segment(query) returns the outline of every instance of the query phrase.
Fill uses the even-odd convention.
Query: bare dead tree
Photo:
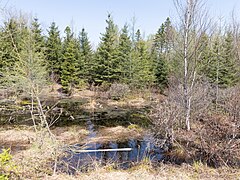
[[[208,15],[205,7],[204,6],[205,4],[200,0],[174,0],[174,2],[179,18],[178,33],[175,46],[176,54],[177,57],[180,62],[180,72],[178,75],[179,80],[183,90],[183,94],[179,93],[183,98],[184,116],[186,128],[189,132],[191,126],[190,125],[190,120],[192,105],[192,97],[195,90],[195,86],[196,82],[199,78],[198,75],[198,71],[199,61],[201,57],[200,49],[202,45],[200,40],[202,36],[206,33],[210,23]]]

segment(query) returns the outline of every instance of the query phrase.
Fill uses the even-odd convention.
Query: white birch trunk
[[[184,99],[185,117],[185,122],[186,128],[189,132],[190,128],[190,122],[191,104],[191,99],[189,96],[188,78],[188,65],[189,61],[188,56],[188,50],[189,38],[189,34],[191,19],[191,8],[192,0],[188,0],[187,5],[187,10],[185,19],[184,30],[184,82],[183,86],[184,92]]]

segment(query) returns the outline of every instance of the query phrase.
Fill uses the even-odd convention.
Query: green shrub
[[[13,174],[17,175],[16,174],[17,170],[17,166],[12,162],[12,155],[9,153],[10,149],[3,149],[1,154],[0,155],[0,180],[6,180]]]

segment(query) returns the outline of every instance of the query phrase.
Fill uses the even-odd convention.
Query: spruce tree
[[[128,26],[126,25],[125,24],[121,32],[119,40],[118,51],[118,56],[119,60],[118,60],[120,65],[121,77],[121,81],[125,83],[130,83],[131,81],[131,74],[132,69],[131,56],[132,44],[130,38],[130,37],[128,34]]]
[[[44,60],[44,55],[41,53],[37,52],[38,47],[34,35],[29,28],[27,33],[21,41],[22,45],[21,47],[21,51],[18,51],[18,61],[16,61],[13,67],[13,70],[8,72],[5,77],[5,78],[9,79],[7,80],[9,84],[8,85],[12,84],[11,87],[18,91],[23,91],[27,93],[33,97],[38,94],[38,96],[47,84],[47,74],[46,67],[44,64],[45,58]]]
[[[89,40],[88,37],[87,33],[84,28],[83,28],[80,33],[79,38],[80,47],[80,51],[82,55],[82,61],[81,74],[81,78],[82,78],[86,81],[90,82],[90,84],[93,80],[94,71],[93,66],[94,68],[93,53],[92,48]]]
[[[222,39],[219,34],[214,41],[212,51],[211,49],[210,61],[206,69],[206,74],[210,82],[221,87],[226,87],[235,85],[237,81],[237,70],[234,51],[233,42],[233,37],[232,35],[229,31]]]
[[[96,63],[95,72],[96,72],[94,80],[96,83],[100,83],[105,82],[111,83],[119,80],[119,77],[121,73],[120,68],[119,60],[117,56],[118,54],[117,50],[118,38],[118,32],[117,27],[114,23],[113,20],[110,15],[108,15],[108,19],[106,21],[107,25],[106,30],[106,32],[102,35],[100,44],[97,50],[96,59]]]
[[[49,27],[47,40],[46,43],[46,48],[45,55],[46,53],[47,66],[50,77],[52,82],[56,81],[58,82],[60,78],[61,65],[62,55],[62,49],[61,44],[60,33],[57,26],[56,26],[55,22],[52,22],[50,27]]]
[[[155,72],[156,82],[161,91],[162,91],[167,87],[168,83],[168,78],[169,72],[167,63],[164,55],[163,54],[159,54],[155,56],[157,63],[156,62]]]
[[[165,27],[163,23],[160,28],[158,30],[154,37],[153,43],[153,47],[156,51],[158,55],[159,54],[163,53],[164,48],[166,40],[165,38],[166,36],[165,31]]]
[[[143,40],[140,34],[140,30],[137,30],[136,34],[136,38],[137,37],[135,45],[135,49],[132,53],[133,67],[133,75],[132,84],[137,87],[144,87],[153,85],[154,80],[155,80],[153,68],[153,62],[151,58],[150,57],[150,52],[148,48],[147,42]]]
[[[42,34],[42,30],[40,26],[41,26],[39,22],[38,23],[38,18],[34,18],[31,25],[31,30],[33,35],[35,46],[36,52],[40,52],[44,54],[45,52],[44,53],[45,49],[45,45],[44,36]]]
[[[201,48],[200,46],[201,52],[200,50],[201,56],[200,63],[198,69],[199,67],[199,72],[201,75],[205,75],[209,65],[211,58],[211,40],[206,33],[204,34],[199,38],[201,38],[200,40]]]
[[[4,25],[0,33],[1,38],[0,45],[0,72],[2,77],[6,70],[6,69],[10,70],[18,60],[19,58],[19,53],[22,49],[23,45],[23,41],[24,37],[28,35],[26,22],[22,20],[20,21],[17,17],[15,18],[11,18],[7,21],[4,22]]]
[[[79,37],[77,37],[73,36],[73,40],[72,38],[74,45],[74,49],[76,61],[75,69],[76,69],[75,75],[76,73],[76,79],[75,84],[76,82],[76,87],[80,87],[78,85],[84,81],[84,70],[85,72],[84,66],[84,62],[83,55],[81,51],[81,47]]]
[[[77,83],[78,79],[78,56],[77,58],[78,51],[76,45],[76,41],[73,37],[73,33],[71,31],[70,27],[66,27],[65,32],[66,35],[63,44],[63,61],[61,65],[61,81],[63,92],[66,93],[71,94],[73,90],[73,89]]]
[[[214,39],[212,47],[210,54],[209,62],[207,63],[205,67],[206,67],[205,71],[206,75],[211,83],[217,85],[221,84],[220,76],[222,76],[219,74],[221,67],[222,69],[222,61],[223,63],[222,56],[222,45],[221,38],[218,36]]]
[[[16,61],[16,57],[14,47],[15,42],[14,45],[11,40],[12,38],[14,43],[16,39],[14,38],[18,35],[16,34],[18,30],[17,27],[17,22],[13,19],[12,18],[9,22],[5,22],[4,25],[4,26],[1,30],[0,34],[1,38],[0,45],[0,68],[1,74],[3,74],[6,67],[10,67],[13,66],[15,61]]]
[[[233,35],[231,32],[227,32],[227,33],[224,39],[223,50],[223,63],[224,65],[220,72],[220,73],[222,76],[222,84],[227,86],[231,86],[235,85],[237,81],[239,81],[238,77],[237,76],[236,58],[234,50],[234,42]]]
[[[170,40],[168,34],[170,33],[171,29],[171,23],[169,18],[166,19],[166,20],[161,26],[158,30],[154,37],[153,42],[153,44],[151,52],[151,57],[153,60],[155,69],[153,70],[155,71],[156,83],[162,92],[167,86],[168,82],[168,76],[169,72],[168,61],[170,53],[169,53],[171,45],[170,44]]]
[[[138,29],[135,34],[135,41],[138,42],[141,40],[141,34],[140,29]]]

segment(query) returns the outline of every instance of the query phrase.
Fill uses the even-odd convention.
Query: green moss
[[[134,113],[130,115],[130,119],[129,119],[131,123],[136,124],[142,127],[147,127],[151,124],[150,120],[145,114],[141,114]]]
[[[127,127],[127,128],[131,130],[143,131],[142,130],[142,129],[139,125],[135,124],[132,124]]]
[[[20,103],[20,105],[32,105],[32,102],[29,100],[22,100]],[[33,105],[37,105],[37,103],[35,102],[33,102]]]

